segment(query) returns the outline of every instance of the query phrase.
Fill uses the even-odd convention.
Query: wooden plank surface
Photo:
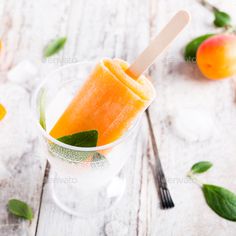
[[[137,50],[141,51],[147,44],[149,40],[149,5],[144,1],[117,1],[113,2],[109,1],[89,1],[84,1],[83,8],[79,8],[79,1],[73,1],[71,7],[77,12],[73,15],[81,16],[80,20],[74,20],[67,33],[70,40],[76,37],[74,35],[76,31],[78,35],[78,43],[75,42],[75,48],[66,57],[75,57],[79,59],[91,59],[98,58],[102,55],[108,57],[120,57],[131,61],[137,54]],[[63,213],[59,210],[51,200],[51,196],[46,185],[41,211],[38,230],[38,235],[44,235],[47,233],[70,235],[102,235],[106,233],[108,235],[116,235],[118,230],[120,235],[126,235],[151,233],[150,223],[145,217],[151,209],[151,205],[146,209],[146,202],[141,201],[141,196],[146,196],[147,182],[149,177],[153,186],[152,176],[147,177],[148,173],[146,151],[147,128],[144,127],[133,149],[133,154],[126,166],[127,180],[128,191],[117,209],[97,219],[90,219],[82,220]],[[67,222],[67,228],[62,224],[58,226],[58,222]],[[138,21],[140,23],[139,28],[135,27]],[[47,222],[42,219],[49,219]],[[151,191],[154,191],[152,186]],[[133,17],[126,17],[129,15]]]
[[[190,11],[192,15],[192,21],[188,29],[175,41],[170,50],[156,63],[152,72],[152,76],[155,82],[157,91],[157,97],[151,107],[154,129],[159,140],[159,149],[165,172],[168,177],[169,186],[175,202],[176,206],[173,210],[157,213],[154,235],[172,235],[177,236],[186,235],[221,235],[223,236],[236,234],[236,227],[235,223],[223,220],[213,213],[206,205],[199,187],[192,184],[186,177],[186,173],[193,163],[203,160],[208,160],[214,163],[214,167],[207,173],[198,177],[204,182],[224,186],[236,192],[235,177],[236,177],[235,166],[236,161],[235,130],[235,126],[236,122],[235,117],[236,108],[234,100],[235,92],[235,79],[213,82],[205,80],[200,73],[195,65],[184,62],[181,51],[188,41],[197,36],[213,31],[212,23],[213,17],[209,11],[205,9],[195,1],[178,1],[178,4],[173,4],[174,1],[159,0],[156,6],[157,11],[152,23],[154,32],[162,27],[170,16],[177,10],[184,8]],[[213,126],[208,132],[208,136],[202,132],[196,135],[197,139],[193,139],[188,135],[192,132],[188,130],[188,121],[193,126],[197,126],[202,130],[207,129],[208,123]],[[220,1],[210,1],[230,13],[235,16],[234,12],[236,8],[236,4],[232,2]],[[192,116],[188,117],[191,112],[201,119],[202,116],[206,119],[206,124],[199,123],[196,118],[191,121]],[[180,132],[177,127],[179,116],[183,121]]]
[[[8,108],[8,115],[0,125],[0,156],[1,160],[0,179],[1,192],[0,197],[0,235],[35,235],[37,228],[37,236],[68,235],[96,236],[101,235],[152,235],[178,236],[187,234],[193,236],[201,235],[205,236],[212,235],[232,236],[236,234],[236,224],[221,219],[206,206],[200,190],[186,178],[186,173],[194,162],[204,159],[214,162],[214,168],[202,176],[202,180],[228,187],[236,193],[235,176],[235,168],[236,138],[235,79],[211,83],[203,80],[196,67],[183,61],[181,51],[184,45],[193,37],[213,30],[211,25],[210,13],[193,0],[180,0],[177,5],[175,0],[132,0],[128,1],[122,0],[111,1],[107,0],[66,0],[59,3],[55,0],[26,1],[6,0],[0,2],[0,17],[1,21],[0,36],[3,41],[5,50],[0,62],[0,101]],[[91,60],[101,57],[120,57],[131,62],[176,11],[184,7],[191,12],[193,20],[190,26],[152,68],[150,73],[157,89],[157,98],[151,108],[151,114],[163,164],[176,207],[168,211],[160,210],[153,177],[149,162],[154,163],[152,152],[148,139],[148,131],[146,121],[144,116],[137,141],[133,148],[132,156],[125,166],[124,173],[127,173],[127,191],[118,208],[106,214],[102,217],[85,220],[70,216],[60,210],[52,200],[46,183],[42,199],[40,198],[45,166],[45,161],[40,152],[41,150],[36,131],[30,117],[30,98],[32,90],[49,71],[63,64],[84,60]],[[33,61],[39,70],[39,76],[35,77],[33,82],[16,83],[9,80],[6,75],[8,70],[21,61],[26,59]],[[31,224],[8,215],[6,211],[6,201],[12,197],[19,197],[32,204],[36,216]],[[203,115],[213,123],[213,128],[207,133],[200,133],[196,141],[183,126],[182,133],[178,128],[178,122],[186,114],[185,122],[189,122],[188,114],[194,112],[199,116]],[[64,50],[54,58],[46,61],[42,59],[42,50],[46,43],[53,38],[66,35],[69,39]],[[236,4],[232,1],[211,1],[234,15]],[[41,201],[40,216],[37,220],[37,211]]]

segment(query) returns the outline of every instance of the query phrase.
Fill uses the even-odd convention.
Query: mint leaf
[[[45,92],[46,91],[42,90],[39,98],[39,114],[40,112],[39,122],[41,126],[45,131],[46,129],[46,122],[45,109],[46,103]]]
[[[220,216],[228,220],[235,221],[236,221],[236,195],[232,192],[222,187],[217,186],[213,185],[204,184],[202,187],[202,190],[204,194],[204,196],[209,207],[216,213]]]
[[[213,164],[211,162],[205,161],[201,161],[203,162],[199,162],[193,165],[191,169],[191,172],[195,174],[197,173],[201,173],[205,172],[212,167]]]
[[[58,141],[62,142],[66,144],[78,147],[96,147],[98,138],[98,134],[97,130],[88,130],[90,131],[85,131],[77,133],[71,135],[65,136],[58,138]]]
[[[24,202],[16,199],[12,199],[10,200],[9,200],[7,205],[9,212],[10,212],[16,216],[29,220],[32,220],[33,216],[33,211],[31,207],[27,205],[28,204]]]
[[[48,44],[44,50],[44,57],[49,57],[59,52],[64,46],[67,40],[67,38],[65,37],[61,37],[63,38],[59,38],[54,40]]]
[[[207,34],[200,36],[196,38],[189,42],[185,48],[184,56],[185,60],[185,61],[194,62],[196,61],[196,56],[198,48],[201,44],[202,43],[207,39],[212,36],[214,36],[214,34]]]
[[[230,15],[224,12],[216,10],[215,12],[214,10],[214,15],[215,17],[214,22],[213,22],[216,27],[223,27],[231,24],[231,19]]]

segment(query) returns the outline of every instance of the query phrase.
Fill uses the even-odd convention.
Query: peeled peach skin
[[[236,35],[217,35],[212,37],[211,37],[202,43],[199,47],[197,53],[197,64],[199,68],[203,75],[209,79],[216,80],[221,79],[232,76],[232,75],[236,74]]]

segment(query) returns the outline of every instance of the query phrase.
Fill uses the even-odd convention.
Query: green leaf
[[[67,38],[65,37],[61,37],[63,38],[59,38],[54,40],[48,44],[44,50],[44,57],[49,57],[59,52],[64,46],[67,40]]]
[[[96,147],[98,138],[98,134],[97,130],[88,130],[90,131],[85,131],[77,133],[71,135],[65,136],[58,138],[59,141],[69,145],[80,147]]]
[[[214,13],[215,18],[213,23],[215,23],[213,24],[217,27],[223,27],[231,24],[231,19],[230,15],[224,12],[220,11],[217,11],[217,9]]]
[[[40,112],[39,122],[41,126],[45,131],[46,129],[46,120],[45,111],[46,101],[45,92],[46,91],[42,90],[39,98],[39,114]]]
[[[202,161],[200,162],[199,162],[193,165],[191,169],[191,172],[196,174],[197,173],[201,173],[205,172],[212,167],[213,164],[210,162],[206,161]]]
[[[214,36],[214,34],[207,34],[200,36],[196,38],[189,42],[185,48],[184,56],[185,60],[185,61],[194,62],[196,61],[196,56],[198,48],[201,44],[202,43],[207,39],[212,36]]]
[[[236,195],[232,192],[222,187],[212,185],[204,184],[202,188],[208,206],[220,216],[228,220],[235,221],[236,221]]]
[[[32,220],[33,216],[33,211],[31,207],[27,205],[28,204],[24,202],[16,199],[12,199],[10,200],[9,200],[7,205],[9,212],[10,212],[16,216],[29,220]]]

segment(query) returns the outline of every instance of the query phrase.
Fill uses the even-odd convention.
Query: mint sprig
[[[213,185],[205,184],[202,186],[202,190],[204,194],[207,203],[210,208],[216,213],[220,216],[228,220],[232,221],[236,221],[236,195],[228,189]]]
[[[28,220],[32,220],[33,218],[33,211],[31,207],[26,203],[20,200],[16,199],[10,199],[8,202],[7,207],[9,211],[9,212],[18,217],[20,217]]]
[[[217,214],[223,218],[232,221],[236,221],[236,196],[234,193],[227,189],[219,186],[208,184],[203,184],[196,178],[194,174],[197,174],[205,172],[212,167],[212,163],[207,161],[202,161],[204,162],[199,162],[193,165],[190,171],[187,176],[191,178],[195,183],[199,184],[203,192],[206,202],[211,209]]]
[[[213,164],[211,162],[207,161],[203,161],[199,162],[193,165],[191,169],[191,172],[195,174],[203,173],[205,172],[212,167]]]
[[[229,26],[231,23],[231,16],[225,12],[217,10],[214,11],[214,16],[215,18],[213,22],[216,27],[222,27]]]
[[[59,52],[64,46],[67,40],[67,38],[65,37],[61,37],[63,38],[59,38],[54,40],[47,45],[44,50],[44,58],[49,57]]]
[[[197,1],[206,8],[210,10],[214,15],[214,19],[213,23],[215,27],[220,27],[224,29],[223,33],[236,33],[236,26],[232,25],[232,20],[231,16],[227,13],[221,10],[207,1],[208,0],[199,0],[201,1]],[[212,34],[214,33],[208,33],[193,39],[186,46],[184,52],[184,57],[185,61],[190,62],[195,62],[196,60],[197,51],[200,45],[207,39],[212,36],[216,35],[218,33]]]

